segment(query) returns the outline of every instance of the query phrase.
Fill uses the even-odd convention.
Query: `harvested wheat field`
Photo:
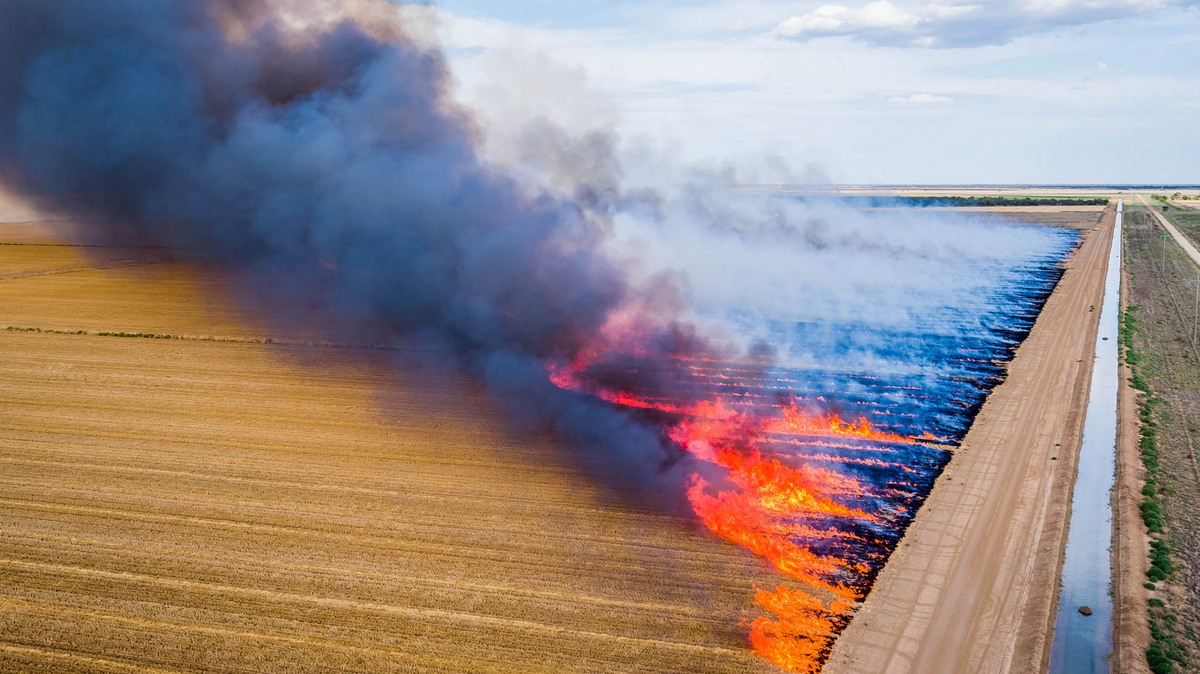
[[[395,352],[260,342],[263,334],[221,301],[221,284],[194,268],[167,261],[160,251],[80,248],[57,245],[29,225],[1,225],[0,305],[0,671],[285,671],[330,669],[416,672],[769,671],[773,669],[746,647],[739,621],[754,615],[753,586],[770,580],[762,565],[743,550],[699,533],[689,522],[626,505],[569,462],[549,440],[513,439],[472,382],[454,375],[398,375]],[[161,338],[133,338],[101,333],[151,333]]]

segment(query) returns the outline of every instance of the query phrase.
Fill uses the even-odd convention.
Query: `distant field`
[[[775,672],[747,648],[740,620],[755,617],[754,588],[778,580],[745,551],[700,533],[688,522],[632,506],[602,490],[547,439],[512,438],[476,388],[465,378],[397,370],[395,352],[252,343],[265,334],[222,303],[220,283],[195,268],[163,261],[155,252],[0,244],[0,671],[281,671],[316,670],[434,672]],[[190,339],[139,339],[7,330],[7,326],[61,331],[146,332]],[[0,240],[30,240],[29,230],[0,224]]]
[[[1104,197],[1046,196],[996,195],[968,195],[914,196],[904,195],[893,197],[903,205],[934,207],[1063,207],[1094,206],[1102,208],[1108,204],[1109,199]]]
[[[941,210],[972,214],[972,217],[988,214],[984,217],[999,217],[1027,224],[1046,225],[1077,229],[1090,229],[1099,225],[1105,206],[1042,206],[1040,207],[1002,207],[970,208],[948,207]],[[870,209],[884,211],[893,209]]]
[[[1091,229],[1099,224],[1104,211],[1104,207],[1085,206],[1087,207],[1005,207],[990,209],[979,209],[987,212],[1017,220],[1024,223],[1046,225],[1078,229]]]
[[[1049,198],[1083,198],[1127,196],[1135,192],[1152,191],[1148,188],[1129,186],[1020,186],[967,185],[957,186],[935,185],[900,185],[896,186],[840,186],[839,191],[848,194],[889,194],[918,197],[935,196],[993,196]],[[1172,187],[1168,192],[1173,193],[1177,191],[1187,195],[1200,195],[1200,190],[1194,187],[1182,189]]]
[[[761,185],[738,186],[735,191],[750,194],[772,194],[806,199],[811,198],[840,200],[850,207],[868,211],[886,211],[909,208],[921,208],[933,210],[951,210],[973,213],[985,212],[1006,215],[1028,222],[1074,227],[1080,227],[1090,217],[1089,227],[1099,221],[1100,215],[1109,203],[1120,195],[1120,191],[1113,189],[1016,188],[921,186],[886,187]]]
[[[1169,210],[1162,214],[1186,236],[1187,236],[1194,245],[1200,246],[1200,212],[1190,211]]]
[[[799,194],[838,194],[846,196],[885,196],[914,198],[963,197],[1046,198],[1060,199],[1109,198],[1117,195],[1122,190],[1108,186],[1056,186],[1040,187],[1034,186],[940,185],[757,185],[742,188],[751,191],[763,191]]]

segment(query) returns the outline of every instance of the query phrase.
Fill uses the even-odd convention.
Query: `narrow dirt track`
[[[1115,210],[1109,207],[1097,231],[1089,231],[1031,333],[1011,363],[1007,380],[990,395],[971,429],[877,581],[873,591],[837,643],[825,670],[829,674],[893,672],[1033,672],[1043,670],[1048,656],[1073,478],[1079,449]]]
[[[1143,195],[1139,194],[1138,198],[1142,203],[1161,225],[1184,251],[1197,267],[1200,267],[1200,252],[1191,241],[1164,217],[1149,204]]]
[[[1139,444],[1139,421],[1136,391],[1128,384],[1132,373],[1125,362],[1121,364],[1118,404],[1117,467],[1114,499],[1113,590],[1114,601],[1113,670],[1122,674],[1150,674],[1145,653],[1151,642],[1147,593],[1143,585],[1148,567],[1149,539],[1145,531],[1140,509],[1144,471]],[[1122,310],[1128,307],[1128,276],[1123,269],[1122,290]]]

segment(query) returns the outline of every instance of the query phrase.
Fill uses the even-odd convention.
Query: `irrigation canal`
[[[1108,656],[1112,649],[1113,600],[1111,594],[1111,561],[1112,527],[1111,494],[1114,482],[1117,426],[1117,393],[1119,381],[1119,359],[1118,338],[1123,202],[1118,203],[1096,344],[1095,358],[1077,473],[1073,494],[1070,526],[1061,580],[1061,589],[1049,667],[1050,674],[1084,674],[1109,672]],[[1080,609],[1086,605],[1091,615],[1085,615]]]

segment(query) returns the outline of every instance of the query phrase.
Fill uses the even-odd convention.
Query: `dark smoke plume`
[[[656,428],[582,395],[561,391],[547,381],[546,363],[574,361],[605,338],[608,352],[627,352],[611,340],[636,339],[638,355],[670,365],[670,355],[708,348],[684,322],[673,283],[663,276],[634,284],[620,263],[599,251],[608,230],[605,213],[620,205],[604,180],[570,198],[530,189],[478,158],[479,133],[470,116],[448,98],[445,59],[406,34],[384,3],[285,2],[269,0],[6,0],[0,4],[0,177],[6,187],[86,223],[92,235],[177,249],[182,256],[231,268],[273,313],[270,318],[361,341],[434,347],[482,379],[525,420],[557,431],[603,470],[620,472],[622,482],[652,484],[676,457]],[[614,321],[627,329],[623,336],[611,334]]]
[[[1069,233],[916,211],[860,213],[832,201],[749,194],[729,188],[740,180],[728,170],[667,180],[657,168],[647,189],[627,189],[616,135],[606,128],[572,137],[545,120],[529,120],[493,165],[480,158],[496,137],[451,100],[446,60],[398,20],[402,10],[382,0],[0,0],[0,185],[82,224],[85,236],[156,246],[227,271],[247,301],[277,325],[342,341],[404,347],[448,361],[481,379],[525,429],[551,430],[612,483],[692,510],[707,528],[761,556],[803,586],[839,598],[834,603],[784,587],[757,600],[779,618],[752,621],[750,642],[767,654],[796,653],[800,669],[820,663],[949,458],[942,444],[958,443],[1062,272],[1058,262],[1076,239]],[[776,349],[747,345],[749,336]]]

